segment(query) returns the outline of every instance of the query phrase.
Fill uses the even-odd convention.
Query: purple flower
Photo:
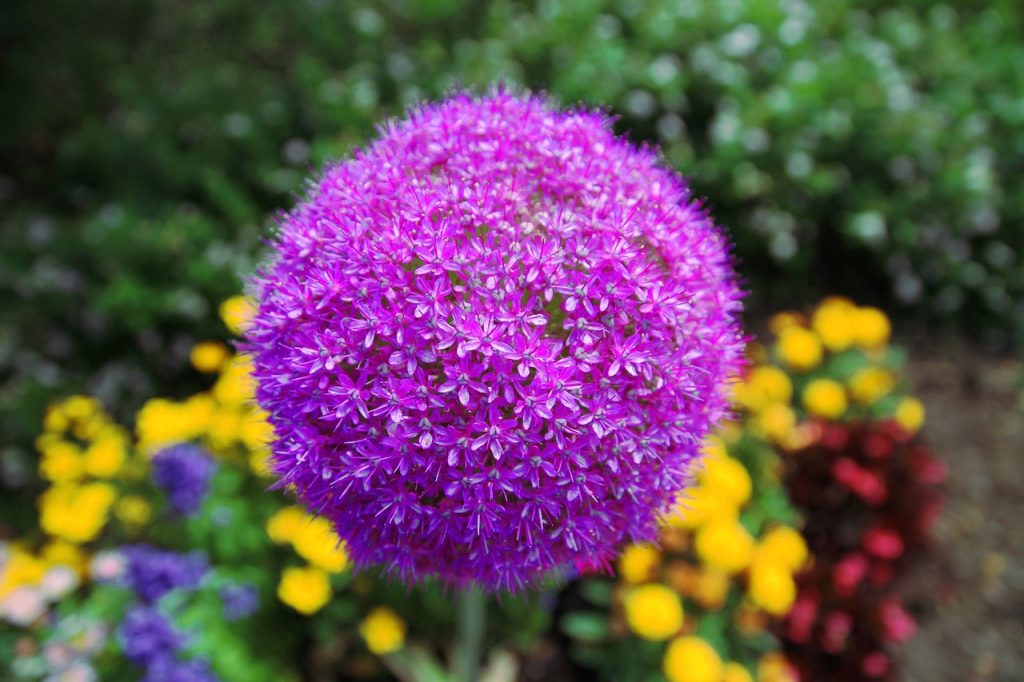
[[[658,516],[673,506],[704,435],[727,413],[727,383],[742,365],[741,294],[733,272],[729,244],[680,177],[662,164],[655,150],[635,147],[613,136],[607,115],[580,110],[563,112],[540,97],[521,97],[499,90],[486,97],[459,95],[385,126],[380,139],[348,161],[328,168],[297,207],[282,220],[272,259],[253,283],[260,307],[248,333],[259,400],[275,427],[274,466],[281,487],[294,485],[303,503],[331,519],[355,562],[380,564],[410,580],[430,573],[455,586],[475,580],[491,589],[519,589],[549,572],[585,560],[605,565],[621,542],[654,540]]]
[[[161,450],[153,457],[151,477],[154,484],[162,490],[167,497],[173,510],[180,514],[188,515],[198,511],[208,491],[210,481],[216,468],[215,463],[205,451],[193,444],[179,444]]]
[[[172,658],[157,659],[147,670],[140,682],[216,682],[220,678],[211,670],[208,660],[201,658],[195,658],[183,661]]]
[[[147,545],[126,546],[122,551],[127,563],[123,580],[143,602],[154,603],[167,593],[175,589],[195,589],[207,571],[207,560],[199,553],[182,554],[170,551],[157,549]]]
[[[174,658],[184,643],[184,636],[176,631],[164,617],[154,609],[146,606],[136,606],[128,612],[118,628],[117,636],[125,657],[141,667],[148,667],[161,660]]]
[[[257,588],[251,584],[228,584],[220,588],[219,592],[221,599],[225,618],[229,621],[234,621],[252,614],[259,608],[259,594]]]

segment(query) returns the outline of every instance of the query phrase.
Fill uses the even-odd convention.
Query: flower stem
[[[477,584],[470,584],[459,591],[457,598],[457,628],[453,680],[457,682],[478,682],[481,652],[485,623],[486,599],[483,591]]]

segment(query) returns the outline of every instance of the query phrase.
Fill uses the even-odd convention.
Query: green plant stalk
[[[453,664],[453,682],[477,682],[479,676],[481,651],[485,626],[486,598],[482,589],[477,584],[472,584],[459,591],[457,598],[456,629],[456,641]]]

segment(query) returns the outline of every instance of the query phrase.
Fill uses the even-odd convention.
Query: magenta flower
[[[408,580],[431,574],[456,587],[475,580],[490,589],[519,589],[556,569],[608,561],[622,542],[654,540],[658,516],[673,506],[704,436],[727,411],[727,383],[742,362],[741,304],[727,240],[678,176],[662,164],[656,153],[615,138],[605,114],[559,110],[540,97],[522,97],[500,90],[487,96],[458,95],[383,127],[380,139],[348,161],[328,168],[281,224],[272,260],[253,283],[260,307],[248,333],[260,401],[276,430],[273,465],[282,486],[293,485],[305,504],[330,519],[357,564],[378,564]]]

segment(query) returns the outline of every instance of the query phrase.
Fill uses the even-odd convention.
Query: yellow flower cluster
[[[227,346],[219,342],[205,341],[193,347],[190,360],[198,371],[219,374],[212,389],[178,402],[158,397],[145,403],[137,416],[136,429],[139,448],[150,455],[170,443],[199,440],[212,451],[227,457],[242,451],[247,456],[252,470],[259,475],[268,475],[269,444],[274,434],[266,414],[256,406],[254,399],[254,382],[251,376],[251,363],[245,355],[232,356]],[[252,314],[252,304],[243,297],[234,297],[221,305],[221,316],[226,325],[234,332],[241,330]]]
[[[288,506],[279,510],[267,520],[266,531],[271,540],[278,544],[290,544],[299,555],[308,562],[309,566],[302,568],[286,568],[282,575],[277,593],[281,601],[307,616],[320,610],[332,597],[329,574],[342,572],[348,565],[348,554],[326,518],[310,515],[297,506]]]
[[[97,400],[91,397],[75,395],[51,405],[44,418],[44,433],[35,440],[40,456],[39,470],[43,478],[52,484],[39,496],[40,525],[48,535],[76,544],[85,543],[95,539],[104,528],[117,499],[117,490],[109,481],[129,472],[129,436],[103,409]]]
[[[389,607],[376,607],[368,613],[359,626],[359,631],[369,650],[376,655],[385,655],[400,650],[404,645],[407,628],[405,621]]]

